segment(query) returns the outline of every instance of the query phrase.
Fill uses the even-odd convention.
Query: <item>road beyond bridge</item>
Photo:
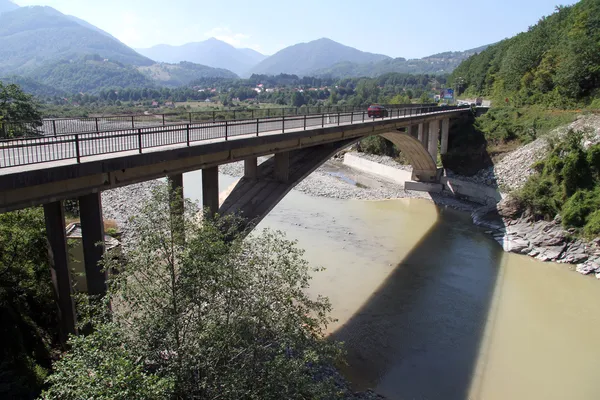
[[[61,314],[62,332],[75,333],[75,320],[70,273],[68,269],[63,200],[78,197],[80,208],[87,286],[91,295],[103,295],[106,289],[105,276],[98,264],[104,251],[97,243],[104,237],[100,193],[105,190],[167,176],[173,189],[183,190],[182,173],[202,169],[203,206],[212,213],[241,215],[251,227],[259,222],[295,185],[339,151],[365,137],[379,135],[394,143],[413,165],[413,179],[422,182],[438,182],[441,174],[437,167],[438,148],[443,155],[448,149],[450,119],[473,111],[468,107],[413,107],[392,109],[386,118],[367,118],[365,111],[236,121],[175,125],[94,133],[87,133],[0,141],[0,213],[43,204],[51,253],[53,274]],[[245,174],[225,200],[219,205],[218,165],[244,160]],[[257,157],[274,155],[258,166]]]

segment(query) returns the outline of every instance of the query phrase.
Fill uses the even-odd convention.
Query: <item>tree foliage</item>
[[[172,212],[165,187],[154,192],[154,198],[132,222],[135,244],[125,249],[126,264],[114,259],[105,259],[105,268],[121,271],[110,283],[109,298],[113,308],[112,322],[95,321],[96,330],[92,337],[73,340],[71,351],[56,364],[56,373],[49,379],[50,387],[45,397],[59,399],[97,398],[117,398],[116,393],[139,385],[143,391],[161,390],[172,398],[221,399],[276,399],[335,398],[341,392],[331,379],[321,375],[322,367],[334,363],[340,355],[340,346],[324,340],[324,329],[329,320],[330,305],[325,298],[309,298],[305,292],[310,280],[310,270],[299,249],[279,233],[264,231],[245,238],[237,234],[236,219],[208,219],[199,224],[200,210],[192,202],[186,202],[184,216]]]
[[[35,398],[41,389],[45,377],[51,366],[52,354],[58,343],[56,327],[58,323],[48,261],[45,233],[44,215],[41,209],[36,208],[0,214],[0,335],[2,342],[0,349],[0,398]]]
[[[0,80],[0,138],[20,136],[30,133],[35,132],[36,128],[42,125],[42,117],[37,105],[32,96],[23,92],[18,85],[14,84],[4,85]],[[26,125],[19,124],[26,121]]]
[[[542,160],[535,165],[536,173],[530,177],[522,189],[517,193],[517,197],[522,203],[536,218],[552,219],[557,214],[562,215],[563,225],[568,228],[582,228],[584,233],[591,235],[599,235],[597,210],[600,210],[600,163],[599,165],[600,144],[592,145],[586,149],[581,145],[586,133],[578,133],[570,131],[565,138],[554,144],[550,153]]]
[[[600,0],[583,0],[572,6],[558,6],[554,14],[543,18],[526,32],[491,46],[479,54],[471,57],[458,66],[451,76],[452,83],[459,78],[464,79],[467,94],[482,94],[494,98],[497,103],[503,103],[507,97],[512,105],[542,104],[555,107],[567,107],[577,104],[588,104],[600,95],[600,54],[598,50],[600,41]]]

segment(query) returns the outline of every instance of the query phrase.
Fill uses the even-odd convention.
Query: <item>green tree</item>
[[[12,137],[23,136],[27,134],[36,132],[36,128],[42,126],[42,116],[35,101],[32,96],[23,92],[18,85],[14,84],[5,85],[0,80],[0,137]]]
[[[36,208],[0,214],[0,335],[2,342],[0,349],[0,398],[21,398],[26,399],[36,397],[51,366],[52,353],[58,346],[57,318],[47,254],[44,217],[41,209]]]
[[[341,351],[338,345],[324,340],[324,329],[329,320],[330,305],[325,298],[309,298],[305,292],[310,280],[310,270],[299,249],[279,233],[265,231],[245,237],[239,236],[235,218],[206,219],[199,225],[200,208],[186,201],[184,216],[171,212],[166,187],[161,187],[132,224],[135,244],[125,249],[126,265],[115,259],[105,259],[105,268],[121,271],[110,284],[108,297],[113,309],[111,329],[104,329],[106,322],[97,321],[94,339],[101,342],[97,345],[85,340],[72,340],[72,350],[56,364],[56,372],[61,375],[51,377],[47,398],[73,399],[86,398],[105,399],[114,398],[116,390],[105,382],[116,382],[121,390],[133,391],[138,383],[146,390],[153,387],[168,388],[176,399],[274,399],[337,398],[341,391],[330,378],[318,378],[322,368],[337,361]],[[113,353],[119,365],[110,361]]]

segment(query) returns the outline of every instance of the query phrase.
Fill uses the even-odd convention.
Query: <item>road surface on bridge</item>
[[[390,110],[390,116],[383,118],[368,118],[365,112],[355,112],[274,118],[269,118],[171,125],[93,133],[68,134],[64,135],[0,141],[0,175],[14,173],[21,169],[27,170],[44,168],[55,162],[62,164],[85,162],[89,158],[120,156],[127,152],[139,153],[188,146],[195,146],[216,141],[224,141],[250,137],[283,134],[300,130],[308,130],[355,124],[361,124],[377,121],[410,119],[416,116],[424,117],[460,109],[454,108],[427,107],[420,109],[400,109]]]

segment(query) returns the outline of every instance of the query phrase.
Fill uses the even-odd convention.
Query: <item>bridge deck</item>
[[[73,134],[35,138],[7,140],[0,141],[0,175],[3,175],[56,166],[61,166],[143,153],[167,150],[259,136],[266,136],[338,126],[390,120],[410,119],[416,116],[424,116],[458,110],[458,108],[429,107],[423,108],[391,109],[389,117],[370,119],[364,111],[360,112],[315,115],[283,118],[176,125],[157,127],[122,130],[111,132]]]
[[[362,121],[363,112],[354,113],[287,118],[265,121],[237,121],[225,124],[181,125],[157,129],[69,135],[45,138],[21,139],[0,142],[0,212],[8,211],[87,194],[171,175],[220,165],[249,158],[340,142],[349,139],[357,140],[364,136],[389,132],[408,126],[451,117],[464,112],[471,112],[469,108],[435,108],[407,111],[405,116],[401,108],[388,117]]]

